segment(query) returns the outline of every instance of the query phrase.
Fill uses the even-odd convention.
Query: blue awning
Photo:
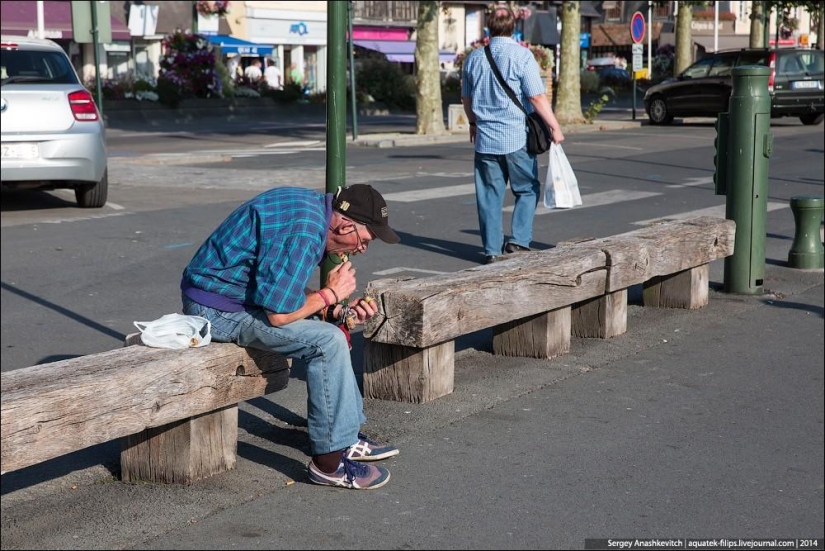
[[[368,40],[360,40],[356,39],[353,43],[357,46],[383,53],[389,61],[395,62],[408,63],[414,62],[414,57],[416,41]],[[448,50],[439,50],[439,62],[451,62],[455,59],[456,54]]]
[[[223,54],[234,53],[241,54],[265,56],[270,55],[273,51],[273,46],[259,44],[239,39],[231,36],[223,35],[206,36],[208,40],[213,46],[220,47]]]

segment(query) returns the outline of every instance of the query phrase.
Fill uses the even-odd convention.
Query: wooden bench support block
[[[667,276],[656,276],[643,284],[643,302],[645,306],[667,308],[697,309],[708,305],[709,289],[708,263]]]
[[[495,355],[527,357],[546,359],[569,353],[570,349],[571,329],[571,307],[567,306],[559,309],[499,325],[493,328],[493,351]]]
[[[627,327],[627,288],[585,301],[573,306],[572,313],[572,333],[573,337],[594,338],[609,338],[626,333]]]
[[[454,340],[424,348],[419,348],[386,344],[365,340],[363,383],[365,397],[416,403],[424,403],[453,392],[454,384]]]
[[[121,479],[125,482],[175,483],[188,485],[198,480],[233,469],[237,461],[238,407],[234,405],[182,421],[148,429],[141,432],[121,439]]]

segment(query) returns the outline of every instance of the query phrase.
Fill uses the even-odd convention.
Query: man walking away
[[[478,48],[469,54],[464,64],[462,76],[462,101],[470,126],[470,141],[475,144],[474,171],[479,222],[486,264],[500,260],[501,255],[528,251],[533,237],[533,222],[541,191],[537,157],[527,152],[527,129],[525,115],[510,99],[498,81],[488,61],[483,48]],[[555,143],[563,142],[564,137],[547,97],[540,76],[538,64],[530,51],[511,38],[515,28],[515,16],[507,6],[496,6],[487,19],[492,55],[505,81],[528,111],[537,111],[552,131],[552,138]],[[511,227],[512,239],[504,245],[502,213],[505,192],[508,181],[515,198]]]

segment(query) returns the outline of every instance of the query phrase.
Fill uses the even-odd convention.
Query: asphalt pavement
[[[823,549],[824,501],[825,323],[823,270],[795,270],[785,266],[793,224],[773,229],[780,238],[768,240],[763,295],[733,295],[722,292],[723,261],[712,263],[710,305],[695,311],[643,308],[638,287],[629,290],[628,333],[611,339],[573,339],[571,354],[548,361],[493,356],[489,329],[457,341],[455,392],[425,405],[366,400],[367,433],[401,448],[400,455],[385,462],[393,475],[389,484],[377,491],[360,492],[313,486],[307,481],[306,394],[299,362],[286,390],[241,405],[238,468],[189,487],[121,483],[116,480],[117,445],[110,443],[2,476],[2,549],[324,549],[328,548],[433,549],[583,549],[588,538],[731,539],[771,538],[816,539],[808,548]],[[378,133],[409,137],[408,122]],[[361,364],[361,339],[356,336],[353,363],[358,372]],[[624,110],[605,120],[635,124]]]

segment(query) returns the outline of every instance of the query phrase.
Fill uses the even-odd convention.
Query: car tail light
[[[95,121],[99,120],[99,115],[91,93],[86,90],[78,90],[69,94],[68,99],[72,112],[76,120],[81,121]]]
[[[769,53],[768,64],[769,69],[770,67],[770,73],[768,81],[768,87],[769,93],[774,93],[775,75],[776,71],[775,67],[776,59],[776,52]]]
[[[17,43],[9,42],[4,42],[0,43],[0,49],[16,50],[18,49],[18,45]]]

